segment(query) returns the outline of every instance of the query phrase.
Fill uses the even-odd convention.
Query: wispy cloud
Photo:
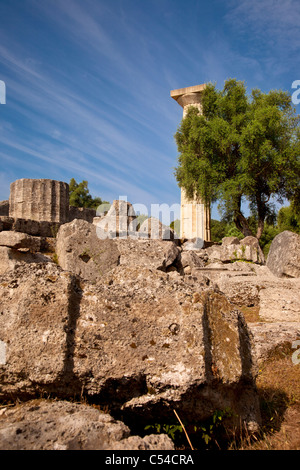
[[[298,0],[231,0],[228,2],[231,7],[226,16],[227,22],[239,36],[248,42],[250,51],[254,54],[273,55],[273,59],[278,61],[278,58],[283,58],[286,66],[286,58],[296,61],[295,52],[299,50],[300,44],[299,26],[300,22],[300,4]]]

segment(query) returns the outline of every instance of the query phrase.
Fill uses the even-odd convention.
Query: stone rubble
[[[15,203],[8,217],[5,203],[0,223],[0,400],[31,400],[40,395],[46,395],[56,399],[26,403],[13,409],[0,409],[0,440],[2,448],[25,449],[171,449],[173,445],[167,436],[130,436],[128,426],[137,433],[150,421],[167,421],[175,409],[190,423],[206,419],[217,409],[232,408],[251,432],[256,430],[260,422],[259,402],[255,383],[259,365],[281,344],[292,343],[300,338],[300,236],[287,231],[275,237],[266,262],[256,239],[249,237],[240,240],[234,237],[224,238],[221,244],[209,244],[196,240],[163,239],[164,227],[159,226],[158,239],[148,238],[152,220],[145,221],[143,233],[132,232],[136,220],[131,204],[115,201],[110,212],[91,221],[91,213],[70,221],[30,220],[19,218],[29,206],[17,208],[17,195],[10,198]],[[112,417],[87,405],[65,402],[80,396],[110,410]],[[112,217],[113,210],[118,216],[120,230],[113,236],[102,220]],[[258,321],[245,323],[244,309],[256,309]],[[123,208],[130,220],[123,220]],[[36,210],[32,200],[31,211]],[[43,422],[42,414],[49,418]]]

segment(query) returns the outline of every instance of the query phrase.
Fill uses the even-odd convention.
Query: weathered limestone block
[[[117,238],[115,241],[121,255],[120,258],[120,265],[128,267],[145,267],[152,269],[166,271],[177,259],[180,255],[180,250],[173,241],[169,241],[141,239],[133,239],[129,238],[127,239]]]
[[[279,321],[274,323],[268,322],[249,323],[249,327],[253,335],[255,348],[255,354],[259,362],[267,360],[268,358],[280,345],[287,344],[292,347],[294,342],[300,340],[300,321],[291,323],[291,322]]]
[[[289,277],[296,278],[300,277],[300,235],[289,231],[284,231],[277,235],[273,240],[267,258],[267,266],[273,274],[279,277]]]
[[[203,294],[179,281],[166,282],[165,275],[139,268],[124,269],[120,267],[109,274],[109,289],[104,286],[84,289],[82,297],[80,318],[78,322],[74,367],[77,376],[84,378],[87,366],[95,380],[86,384],[86,392],[97,396],[101,403],[109,402],[113,409],[127,418],[144,425],[158,416],[161,421],[170,418],[170,408],[178,409],[188,422],[193,422],[207,418],[216,409],[232,408],[253,428],[257,425],[259,412],[254,382],[256,368],[251,353],[251,338],[242,317],[234,310],[223,296],[214,292]],[[100,355],[102,359],[100,368],[97,359]],[[92,342],[94,349],[89,353]]]
[[[0,201],[0,216],[8,216],[9,214],[9,201],[7,200],[3,200],[5,201]]]
[[[174,240],[178,238],[177,234],[169,227],[164,224],[158,219],[154,217],[150,217],[144,221],[141,225],[139,229],[139,234],[155,240],[159,239],[166,240]]]
[[[69,221],[69,187],[67,183],[48,179],[21,179],[12,183],[10,187],[9,210],[9,216],[11,217],[39,221],[43,221],[65,223]]]
[[[130,436],[130,430],[124,423],[115,420],[109,415],[85,404],[72,403],[64,401],[38,400],[33,400],[9,409],[3,409],[0,421],[0,450],[124,450],[174,450],[174,446],[170,438],[166,435],[152,435],[142,438],[138,436]]]
[[[0,339],[2,347],[0,370],[0,399],[27,398],[46,393],[65,398],[87,396],[95,398],[100,405],[109,406],[115,418],[121,415],[127,420],[143,427],[151,421],[158,422],[169,419],[175,408],[186,421],[193,423],[211,416],[216,409],[231,408],[252,431],[260,420],[258,397],[255,386],[257,368],[252,353],[252,338],[243,318],[229,303],[223,295],[212,290],[201,290],[185,283],[182,277],[174,280],[162,271],[132,266],[118,266],[104,276],[100,284],[90,284],[50,263],[42,265],[21,266],[0,279]]]
[[[56,222],[40,221],[24,219],[2,216],[0,219],[0,231],[13,231],[17,232],[26,233],[29,235],[44,237],[50,237],[55,238],[59,228],[61,224]]]
[[[196,270],[205,266],[205,261],[193,251],[182,251],[178,259],[178,266],[182,274],[192,273]]]
[[[12,230],[13,224],[15,220],[14,218],[6,216],[1,216],[0,219],[0,231],[5,230]]]
[[[0,322],[0,339],[6,346],[6,363],[0,366],[0,397],[6,396],[11,398],[21,396],[25,398],[33,396],[39,391],[55,392],[58,397],[61,392],[65,394],[68,381],[70,381],[70,390],[76,388],[76,381],[73,386],[72,360],[74,329],[79,312],[79,303],[80,291],[77,287],[76,280],[70,273],[62,272],[54,263],[36,264],[22,264],[1,277],[0,288],[1,309]]]
[[[13,249],[5,246],[0,246],[0,275],[4,274],[15,269],[19,266],[25,263],[43,263],[52,262],[51,259],[40,253],[23,252],[18,250]]]
[[[70,222],[75,219],[81,219],[85,220],[90,223],[93,223],[93,220],[96,216],[96,210],[91,208],[70,206],[69,209],[69,219],[68,221]]]
[[[40,237],[34,237],[27,234],[18,232],[10,231],[2,231],[0,234],[0,246],[4,246],[16,249],[27,249],[33,252],[37,252],[40,251],[41,245],[41,241]]]
[[[300,288],[300,278],[294,279],[276,279],[272,281],[270,278],[268,282],[260,283],[261,286],[259,292],[260,317],[263,321],[272,322],[278,322],[282,321],[291,322],[300,322],[300,298],[299,294]]]
[[[68,270],[79,275],[83,278],[92,282],[96,282],[108,271],[119,264],[120,253],[114,240],[109,239],[99,238],[96,231],[96,226],[83,220],[77,219],[67,224],[62,225],[58,231],[56,243],[56,250],[59,264],[64,270]]]
[[[264,255],[259,245],[258,240],[254,237],[249,236],[239,241],[239,239],[235,237],[227,237],[223,238],[222,245],[214,245],[205,249],[210,260],[219,260],[222,262],[233,262],[237,260],[242,260],[249,261],[254,263],[263,264],[265,263]]]
[[[50,237],[55,238],[59,228],[61,224],[56,222],[41,221],[22,219],[18,218],[13,221],[12,230],[13,230],[31,235],[43,237]]]
[[[229,301],[233,304],[239,307],[257,307],[260,319],[267,322],[300,322],[300,300],[299,296],[300,284],[300,278],[279,278],[270,271],[267,266],[262,266],[246,263],[235,262],[229,265],[230,269],[219,274],[214,280],[220,291],[224,293]],[[240,271],[237,269],[240,264]],[[206,276],[210,276],[208,272]]]

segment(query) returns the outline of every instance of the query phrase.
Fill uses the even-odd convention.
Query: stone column
[[[181,189],[181,210],[180,233],[180,237],[189,239],[194,238],[200,238],[206,241],[211,241],[210,220],[210,204],[205,204],[195,197],[191,200],[187,198],[184,189]],[[202,114],[202,93],[206,86],[205,84],[170,91],[171,96],[183,109],[183,118],[185,117],[189,107],[192,106],[196,107]]]
[[[20,179],[10,184],[9,213],[9,217],[41,221],[55,222],[63,224],[69,221],[69,187],[67,183],[48,179]]]

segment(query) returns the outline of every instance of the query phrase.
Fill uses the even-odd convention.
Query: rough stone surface
[[[237,237],[227,237],[223,238],[221,245],[214,245],[206,249],[209,259],[212,261],[218,260],[224,262],[233,262],[237,260],[252,261],[250,262],[261,264],[265,264],[265,260],[264,255],[259,245],[258,240],[254,237],[249,236],[239,241]]]
[[[208,417],[217,409],[232,408],[253,430],[259,421],[259,407],[255,386],[256,364],[252,354],[252,337],[241,315],[233,309],[224,296],[212,290],[203,290],[185,282],[181,277],[174,279],[161,271],[144,268],[119,266],[108,273],[97,286],[83,281],[53,264],[22,266],[0,278],[0,339],[6,350],[6,363],[0,366],[0,398],[15,397],[29,398],[43,392],[66,398],[81,396],[93,397],[104,406],[109,405],[114,417],[123,416],[126,422],[134,422],[143,425],[152,420],[168,419],[173,409],[177,409],[186,420],[194,422]]]
[[[145,267],[149,269],[157,269],[165,271],[175,263],[175,265],[180,254],[180,250],[174,242],[170,241],[139,239],[123,239],[117,238],[115,242],[121,255],[120,258],[120,265],[128,267]]]
[[[139,229],[139,234],[145,235],[149,238],[156,240],[158,239],[169,240],[173,240],[178,238],[174,230],[169,227],[165,225],[158,219],[154,217],[150,217],[144,221],[141,225]]]
[[[204,268],[206,263],[205,263],[204,259],[199,256],[194,252],[196,251],[182,251],[178,259],[177,265],[181,274],[189,274],[194,273],[200,268]]]
[[[7,200],[3,200],[5,201],[0,201],[0,216],[8,216],[9,214],[9,201]]]
[[[229,265],[230,269],[224,270],[214,278],[215,285],[223,292],[231,303],[239,307],[250,307],[257,306],[259,310],[259,316],[262,321],[271,322],[279,322],[283,321],[300,322],[300,300],[299,296],[300,284],[300,279],[280,279],[272,274],[267,266],[258,266],[246,263],[237,262]],[[206,276],[210,278],[210,273],[205,271]]]
[[[129,232],[136,230],[135,224],[136,216],[132,204],[126,201],[118,200],[114,200],[110,208],[105,216],[100,218],[96,217],[95,223],[100,232],[103,231],[107,234],[112,238],[119,236],[125,235]]]
[[[34,237],[24,233],[11,231],[2,231],[0,234],[0,246],[4,246],[16,249],[27,249],[33,252],[38,252],[41,248],[41,241],[40,237]]]
[[[96,216],[96,210],[91,208],[70,206],[69,209],[69,219],[68,221],[70,222],[75,219],[81,219],[85,220],[90,223],[93,223],[93,220]]]
[[[138,436],[130,436],[130,430],[124,423],[115,420],[109,415],[91,406],[62,401],[33,400],[21,405],[17,405],[13,409],[5,408],[1,410],[0,421],[0,450],[134,450],[174,450],[174,446],[169,437],[163,434],[159,435],[152,435],[142,438]]]
[[[273,274],[279,277],[300,277],[300,235],[289,231],[284,231],[276,236],[273,240],[267,258],[267,266]]]
[[[17,250],[12,249],[8,247],[0,246],[0,275],[4,274],[12,270],[16,269],[16,267],[20,266],[25,263],[40,263],[51,262],[51,260],[43,254],[39,253],[24,252]]]
[[[119,264],[119,260],[120,254],[114,241],[108,238],[104,239],[99,238],[97,234],[95,225],[79,219],[75,220],[67,224],[62,225],[59,230],[57,235],[56,248],[59,264],[64,270],[68,270],[79,275],[83,278],[92,282],[96,282],[108,271]]]
[[[287,344],[291,347],[295,341],[300,340],[300,321],[292,323],[290,322],[278,321],[280,322],[268,323],[249,323],[249,327],[253,335],[255,348],[255,354],[259,362],[267,360],[271,353],[279,346],[283,344]]]
[[[44,221],[62,223],[68,222],[69,218],[69,187],[67,183],[48,179],[20,179],[10,184],[9,211],[9,216],[15,218],[28,219],[38,221]]]

